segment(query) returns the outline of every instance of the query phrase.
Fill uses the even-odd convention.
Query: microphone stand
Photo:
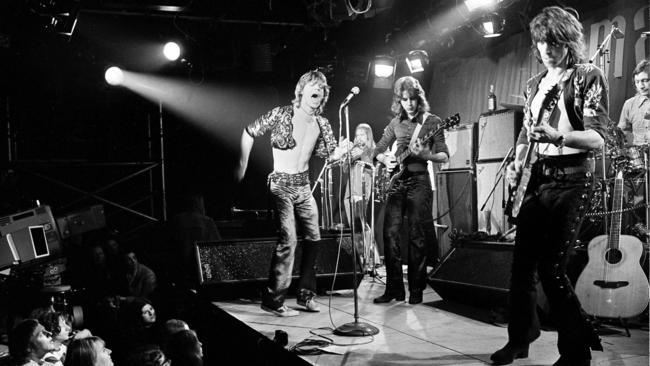
[[[480,209],[481,213],[484,209],[504,176],[503,170],[506,166],[511,158],[514,148],[511,148],[507,155],[503,160],[496,174],[498,177],[493,186],[490,192],[486,198]],[[505,208],[505,193],[502,196],[502,208]],[[488,233],[491,231],[491,227],[485,227]],[[505,218],[505,214],[504,214],[502,218]],[[505,219],[504,222],[503,220],[505,227]],[[486,220],[488,222],[490,221]]]
[[[355,207],[353,203],[352,190],[353,186],[352,181],[354,175],[352,171],[351,150],[347,148],[346,157],[346,161],[349,176],[348,183],[349,196],[348,199],[350,206],[350,216],[351,236],[353,255],[353,284],[354,310],[354,322],[346,323],[334,329],[333,333],[340,336],[367,336],[374,335],[379,333],[379,329],[371,325],[359,321],[357,287],[357,264],[358,264],[355,240]],[[346,135],[350,139],[349,112],[347,105],[341,105],[339,112],[339,116],[342,108],[345,111]],[[340,129],[342,125],[342,121],[340,121]]]

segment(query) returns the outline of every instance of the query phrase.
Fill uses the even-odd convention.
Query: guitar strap
[[[546,95],[541,107],[542,111],[538,118],[538,122],[534,126],[539,126],[545,123],[548,124],[551,117],[557,106],[559,98],[562,93],[564,86],[565,82],[573,72],[573,69],[571,69],[566,71],[564,75],[560,79],[557,83]]]
[[[414,130],[410,141],[409,146],[413,145],[419,136],[421,129],[424,125],[426,121],[431,114],[427,112],[424,112],[422,116],[422,122],[420,125],[419,122],[416,126]]]

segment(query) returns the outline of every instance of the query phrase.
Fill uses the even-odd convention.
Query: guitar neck
[[[610,233],[608,239],[608,247],[614,249],[618,249],[621,231],[621,224],[623,196],[623,181],[622,174],[619,174],[615,180],[615,184],[613,198],[613,205],[612,210],[615,212],[612,216],[612,222],[610,228]]]

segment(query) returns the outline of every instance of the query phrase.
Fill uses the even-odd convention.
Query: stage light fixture
[[[465,4],[468,10],[471,11],[476,10],[474,9],[482,8],[494,5],[499,1],[497,0],[465,0]]]
[[[423,72],[425,67],[429,64],[429,58],[427,52],[423,50],[414,50],[410,51],[405,60],[410,72],[413,73]]]
[[[501,36],[505,25],[505,19],[496,13],[490,13],[483,17],[482,22],[482,27],[483,37],[488,38],[492,38]]]
[[[105,79],[107,83],[114,86],[119,85],[123,82],[124,78],[124,75],[122,71],[119,67],[113,66],[107,69],[105,73]]]
[[[391,77],[394,73],[395,69],[395,61],[393,57],[381,55],[375,57],[374,71],[375,76],[379,78],[387,78]]]
[[[177,43],[173,42],[169,42],[164,45],[163,52],[164,55],[168,60],[173,61],[177,60],[180,56],[181,52],[180,46]]]

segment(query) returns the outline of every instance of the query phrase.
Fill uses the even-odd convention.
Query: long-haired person
[[[275,108],[260,117],[245,128],[241,138],[241,156],[236,174],[238,180],[243,179],[248,163],[249,157],[255,138],[270,132],[273,157],[273,171],[268,177],[269,188],[275,204],[280,223],[280,236],[273,255],[267,287],[262,297],[262,309],[278,316],[294,316],[299,314],[296,310],[288,308],[284,303],[287,291],[291,282],[295,251],[297,244],[297,225],[299,224],[304,235],[302,255],[300,266],[299,292],[297,302],[306,311],[319,311],[318,305],[315,301],[316,289],[315,263],[320,233],[316,201],[311,193],[309,178],[309,161],[313,153],[322,158],[328,158],[337,146],[330,123],[321,114],[329,96],[329,87],[324,74],[319,71],[310,71],[301,76],[295,88],[295,97],[290,105]]]
[[[587,206],[594,168],[588,152],[602,147],[608,121],[608,85],[600,69],[590,64],[580,64],[584,59],[584,42],[581,24],[575,16],[560,7],[546,7],[529,23],[534,53],[547,69],[527,81],[523,126],[517,142],[517,159],[507,167],[507,178],[513,184],[522,171],[523,157],[530,143],[535,142],[539,158],[532,168],[532,177],[517,218],[517,227],[510,288],[510,322],[508,326],[508,343],[490,357],[496,365],[510,364],[516,358],[527,358],[529,345],[540,335],[540,327],[536,312],[537,301],[536,279],[539,275],[558,330],[558,347],[561,358],[553,365],[589,365],[591,357],[590,349],[602,350],[599,339],[585,314],[566,274],[566,269],[569,253],[575,242],[581,220]]]
[[[76,339],[71,342],[68,347],[66,358],[64,365],[67,366],[112,366],[113,362],[111,358],[111,350],[105,347],[104,341],[100,338],[95,336],[84,338]]]
[[[403,282],[402,257],[400,250],[400,240],[408,241],[408,271],[409,303],[416,304],[422,302],[422,293],[426,286],[427,238],[435,238],[432,219],[432,202],[433,198],[430,180],[427,169],[427,161],[442,163],[448,160],[448,149],[442,131],[437,132],[431,141],[424,143],[418,138],[437,129],[442,122],[440,118],[430,113],[424,90],[416,78],[405,76],[395,82],[392,108],[395,116],[387,126],[375,149],[376,159],[391,169],[398,163],[385,153],[392,142],[397,142],[397,156],[409,149],[410,155],[401,162],[404,169],[403,173],[389,192],[386,201],[384,224],[384,254],[387,276],[386,289],[383,295],[374,299],[374,303],[386,303],[394,299],[400,301],[405,300],[405,291]],[[399,237],[405,213],[409,221],[408,237]]]
[[[37,366],[42,364],[51,365],[55,363],[43,362],[42,359],[46,354],[56,351],[56,347],[49,332],[35,319],[25,319],[16,325],[11,331],[9,335],[9,353],[14,365],[19,366]]]

